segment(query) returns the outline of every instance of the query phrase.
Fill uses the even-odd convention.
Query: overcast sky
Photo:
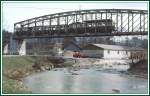
[[[29,19],[31,18],[40,16],[49,14],[62,12],[75,10],[94,9],[113,9],[111,8],[118,9],[136,9],[147,10],[148,3],[146,2],[141,2],[135,1],[137,2],[118,2],[120,3],[114,2],[113,3],[107,2],[85,2],[87,3],[79,2],[68,2],[70,3],[64,2],[63,3],[57,2],[42,2],[44,3],[40,2],[36,3],[30,2],[26,3],[20,2],[22,3],[12,2],[3,2],[2,5],[2,11],[3,17],[2,15],[3,25],[3,29],[5,29],[9,31],[13,32],[13,27],[14,23],[24,20]]]

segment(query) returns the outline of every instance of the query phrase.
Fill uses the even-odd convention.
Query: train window
[[[107,24],[102,23],[102,26],[105,26]]]
[[[96,27],[96,24],[93,24],[94,27]]]
[[[88,24],[88,27],[92,27],[92,25],[90,24]]]
[[[53,30],[56,30],[56,28],[53,28]]]
[[[39,30],[42,30],[40,26]]]

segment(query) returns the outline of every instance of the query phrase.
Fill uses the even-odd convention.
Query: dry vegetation
[[[30,93],[29,89],[26,88],[22,83],[22,78],[32,73],[34,73],[38,71],[41,71],[41,69],[39,70],[33,67],[33,65],[37,64],[37,65],[41,67],[42,66],[46,66],[51,65],[52,67],[52,63],[48,62],[46,62],[44,58],[40,57],[36,57],[22,56],[18,56],[16,57],[3,57],[3,63],[2,67],[4,68],[2,68],[3,74],[3,93]]]
[[[32,68],[32,64],[34,63],[34,59],[30,58],[32,57],[26,57],[23,56],[19,57],[3,57],[2,69],[3,75],[3,83],[2,81],[3,87],[3,93],[30,93],[30,91],[24,86],[23,85],[21,81],[22,78],[27,75],[33,72],[34,70]]]
[[[52,58],[52,60],[50,57],[38,56],[38,57],[36,56],[32,57],[28,56],[19,56],[15,57],[11,56],[13,57],[3,57],[2,70],[3,83],[1,84],[3,84],[3,88],[2,92],[5,93],[31,93],[28,88],[25,87],[22,82],[22,78],[36,72],[44,71],[45,70],[49,70],[53,68],[54,67],[63,67],[70,66],[70,62],[64,62],[64,60],[59,58],[54,58],[56,59]]]

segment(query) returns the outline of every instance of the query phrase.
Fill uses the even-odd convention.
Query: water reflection
[[[33,93],[114,93],[113,90],[114,89],[120,90],[118,91],[121,93],[146,93],[147,91],[147,80],[142,78],[139,78],[123,74],[117,73],[113,73],[102,71],[96,71],[96,69],[92,68],[88,69],[82,69],[78,71],[73,71],[79,75],[73,75],[66,70],[68,69],[59,70],[59,69],[56,71],[49,71],[36,74],[26,77],[24,80],[25,85],[29,87]]]

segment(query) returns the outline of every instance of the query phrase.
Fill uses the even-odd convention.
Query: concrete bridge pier
[[[18,45],[20,45],[18,49],[19,56],[20,55],[26,55],[26,40],[21,40],[23,41],[19,42],[20,44]]]
[[[3,53],[6,54],[10,53],[9,52],[8,44],[7,43],[4,47]]]

